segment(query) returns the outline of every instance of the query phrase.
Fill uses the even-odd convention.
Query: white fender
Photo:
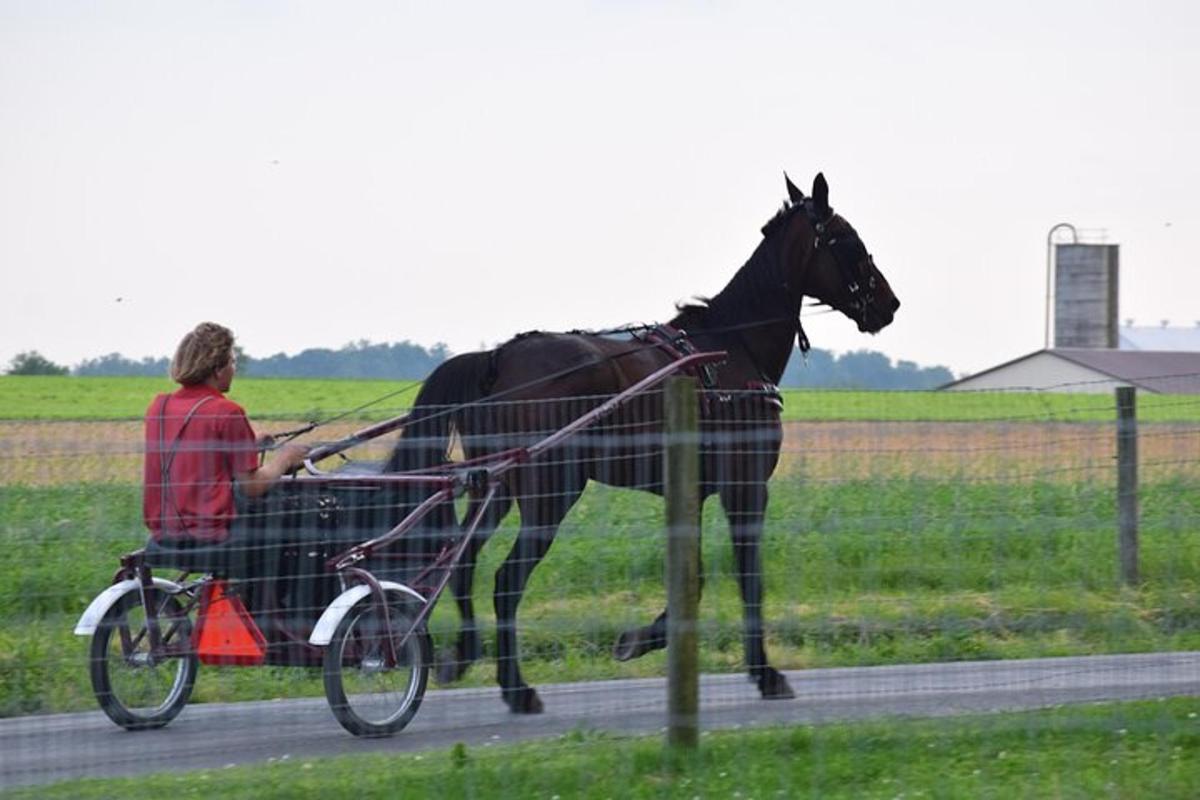
[[[125,594],[130,591],[137,591],[140,584],[137,579],[128,579],[110,586],[94,598],[80,618],[74,630],[74,634],[80,636],[87,636],[94,633],[100,622],[112,606]],[[173,594],[182,590],[180,585],[168,580],[156,577],[152,579],[155,587]]]
[[[341,621],[355,604],[370,593],[370,587],[365,584],[358,584],[346,590],[333,601],[325,610],[316,624],[309,639],[310,645],[325,646],[329,644],[336,629]],[[411,597],[423,605],[427,602],[418,592],[405,585],[389,581],[381,581],[380,585],[386,591],[398,591]]]

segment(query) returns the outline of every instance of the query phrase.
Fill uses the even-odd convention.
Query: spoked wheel
[[[371,596],[365,597],[354,605],[338,626],[324,654],[324,682],[327,699],[335,716],[345,729],[358,736],[377,737],[392,735],[402,729],[417,712],[426,688],[431,657],[431,644],[424,626],[413,630],[414,609],[398,596],[388,593],[388,620],[395,649],[395,664],[390,664],[387,640],[389,632],[380,609]]]
[[[94,693],[102,709],[116,724],[132,731],[163,727],[179,714],[191,695],[198,667],[197,658],[191,646],[192,625],[179,602],[172,596],[158,589],[152,590],[148,598],[155,609],[162,640],[161,653],[152,652],[146,614],[138,589],[133,589],[121,597],[107,612],[94,633],[91,648],[90,674]]]

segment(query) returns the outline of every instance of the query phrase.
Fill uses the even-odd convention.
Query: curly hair
[[[233,357],[234,336],[231,330],[221,325],[210,322],[202,322],[183,337],[178,346],[170,366],[170,377],[178,383],[187,386],[203,383],[227,365]]]

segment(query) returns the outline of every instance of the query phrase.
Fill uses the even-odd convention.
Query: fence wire
[[[1165,795],[1198,774],[1200,654],[1200,396],[1138,395],[1139,584],[1122,585],[1117,547],[1116,406],[1108,387],[1071,384],[1048,391],[1004,393],[784,392],[783,424],[765,393],[701,393],[702,592],[699,623],[703,750],[732,749],[735,761],[754,762],[766,735],[780,757],[751,776],[712,774],[703,788],[653,766],[664,794],[683,796],[893,796],[924,791],[919,764],[952,779],[947,796],[999,794],[1007,786],[996,753],[1020,753],[1026,770],[1047,769],[1020,746],[1061,735],[1063,752],[1080,745],[1074,735],[1133,731],[1074,758],[1095,766],[1087,787],[1159,785]],[[429,618],[431,676],[426,697],[410,725],[382,746],[351,739],[329,713],[323,653],[305,644],[315,621],[344,588],[326,567],[332,555],[392,529],[432,489],[374,485],[382,470],[428,474],[442,464],[531,446],[607,398],[518,400],[422,411],[430,426],[370,441],[319,466],[351,484],[285,484],[242,516],[257,533],[257,568],[231,577],[269,645],[265,667],[200,665],[190,701],[166,731],[127,736],[96,710],[92,677],[98,654],[72,630],[91,600],[112,581],[119,555],[142,547],[143,424],[129,421],[0,421],[6,458],[0,467],[0,785],[42,785],[59,780],[309,760],[325,754],[384,748],[403,769],[425,770],[424,756],[459,743],[508,784],[452,784],[466,796],[539,796],[508,760],[489,762],[484,751],[539,736],[543,754],[630,747],[665,726],[665,653],[657,646],[631,661],[613,658],[621,634],[650,625],[665,608],[661,393],[651,392],[503,477],[494,518],[485,517],[470,591],[452,581]],[[457,542],[477,497],[462,497],[364,564],[382,577],[435,591],[439,573],[422,571]],[[795,699],[764,701],[748,669],[741,563],[761,578],[763,634],[769,664],[786,674]],[[566,796],[627,796],[647,780],[635,757],[631,766],[579,766]],[[538,715],[511,713],[497,684],[517,665],[546,708]],[[311,445],[350,436],[363,421],[340,420],[304,438]],[[895,760],[878,775],[844,774],[843,758],[860,763],[890,753]],[[977,755],[994,788],[972,792],[962,753]],[[739,562],[734,534],[759,542],[759,559]],[[1097,708],[1075,703],[1136,700],[1154,702]],[[1033,716],[967,716],[1000,710],[1024,710]],[[1032,777],[1018,791],[1052,794]],[[753,511],[758,498],[766,501],[760,532]],[[938,766],[941,752],[958,752],[952,766]],[[519,596],[514,628],[502,623]],[[476,617],[463,637],[462,609]]]

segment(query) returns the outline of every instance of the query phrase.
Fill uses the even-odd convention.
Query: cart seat
[[[232,542],[212,545],[188,542],[168,542],[162,543],[149,539],[143,551],[143,561],[147,566],[177,569],[195,573],[210,573],[222,577],[237,578],[254,576],[256,567],[263,559],[263,554]]]

